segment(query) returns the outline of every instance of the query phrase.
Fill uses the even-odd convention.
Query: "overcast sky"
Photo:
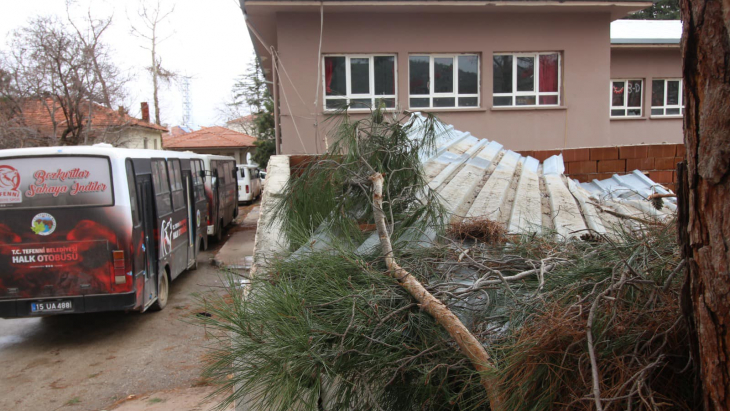
[[[162,25],[161,32],[172,35],[160,45],[159,50],[163,67],[191,76],[192,125],[208,126],[222,123],[217,109],[230,93],[235,77],[244,72],[253,55],[253,50],[238,0],[161,0],[163,10],[175,7],[167,22]],[[118,65],[129,71],[135,79],[129,86],[129,97],[126,102],[132,115],[139,116],[140,102],[147,101],[152,108],[152,91],[150,75],[143,68],[150,65],[150,52],[140,47],[148,43],[130,34],[130,25],[138,22],[139,0],[76,0],[72,12],[80,20],[90,6],[93,16],[101,17],[113,14],[113,26],[104,35],[103,40],[112,47]],[[35,15],[54,15],[66,19],[65,0],[25,0],[21,1],[3,1],[3,10],[0,14],[0,47],[7,49],[8,35]],[[182,118],[182,97],[178,83],[161,91],[161,122],[173,125],[181,124]],[[151,4],[157,0],[146,0]]]

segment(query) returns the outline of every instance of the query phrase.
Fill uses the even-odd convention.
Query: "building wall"
[[[479,137],[499,141],[510,149],[532,149],[608,145],[613,144],[609,121],[610,40],[609,36],[610,18],[609,13],[519,13],[427,14],[381,13],[325,14],[322,53],[389,53],[397,55],[397,99],[400,107],[408,109],[408,54],[413,53],[479,53],[481,66],[480,77],[481,109],[443,110],[437,114],[445,122]],[[323,131],[327,115],[322,108],[322,81],[318,82],[318,54],[320,23],[320,14],[280,13],[277,17],[277,36],[279,56],[282,63],[281,123],[284,153],[311,153],[324,151]],[[549,109],[492,109],[492,55],[496,52],[531,52],[535,51],[561,51],[563,55],[563,82],[562,107]],[[318,107],[314,106],[315,90],[319,90]],[[321,125],[318,134],[314,125],[317,121]]]
[[[120,139],[119,147],[139,149],[162,149],[162,140],[161,133],[162,132],[146,128],[136,127],[132,127],[124,130]],[[147,139],[147,145],[145,148],[145,139]]]
[[[682,78],[682,61],[679,47],[671,48],[611,48],[611,79],[644,79],[643,109],[641,118],[621,119],[610,119],[611,144],[668,143],[682,143],[683,137],[682,118],[667,118],[651,117],[650,112],[651,104],[652,78]],[[610,89],[609,82],[605,86]]]

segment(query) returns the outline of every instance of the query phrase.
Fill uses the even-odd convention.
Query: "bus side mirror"
[[[204,170],[200,170],[199,174],[202,179],[205,179],[206,177],[206,171]]]

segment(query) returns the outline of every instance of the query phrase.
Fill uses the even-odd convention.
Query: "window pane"
[[[512,104],[512,97],[506,96],[503,96],[499,97],[494,97],[493,100],[493,106],[511,106]]]
[[[454,90],[453,85],[453,58],[434,58],[434,75],[435,86],[434,93],[453,93]]]
[[[652,96],[651,105],[659,107],[660,106],[664,106],[664,80],[652,80]]]
[[[350,101],[350,107],[354,109],[369,109],[372,103],[371,99],[353,99],[351,100]]]
[[[611,110],[611,116],[625,116],[625,110]]]
[[[352,94],[370,94],[369,77],[369,58],[350,58],[350,67],[351,83],[350,85]]]
[[[523,105],[535,105],[536,101],[536,97],[534,96],[516,96],[516,105],[520,106]]]
[[[670,109],[667,109],[666,112],[667,115],[679,115],[680,113],[680,109],[678,108],[674,108]]]
[[[343,108],[346,104],[346,100],[344,99],[327,99],[326,102],[326,108],[329,109],[339,109]]]
[[[612,106],[619,106],[619,107],[624,105],[624,91],[625,82],[621,81],[613,81],[612,84]]]
[[[374,56],[375,95],[395,95],[395,56]]]
[[[477,107],[478,105],[478,98],[476,97],[462,97],[458,99],[458,105],[461,107]]]
[[[539,99],[539,104],[542,105],[557,105],[558,103],[558,96],[540,96]]]
[[[628,109],[628,116],[640,116],[641,114],[641,110],[639,109]]]
[[[679,105],[679,92],[680,94],[679,85],[679,81],[667,81],[667,105]]]
[[[509,55],[495,55],[493,58],[493,93],[512,93],[512,68],[513,57]],[[496,102],[497,97],[495,97]]]
[[[627,93],[628,91],[627,104],[628,107],[641,107],[642,93],[642,81],[638,80],[628,80],[628,86]]]
[[[517,57],[517,91],[534,91],[534,67],[535,61],[534,57]]]
[[[652,109],[651,111],[651,115],[664,115],[664,110],[662,109]]]
[[[326,95],[346,95],[346,78],[345,57],[325,57],[325,79]]]
[[[435,98],[433,99],[434,103],[434,107],[454,107],[455,105],[455,98]]]
[[[409,56],[409,74],[410,94],[414,95],[429,94],[429,84],[430,80],[429,75],[429,56]]]
[[[539,87],[541,92],[558,92],[558,54],[552,54],[548,55],[539,55]]]
[[[429,107],[430,106],[429,99],[427,98],[411,98],[410,101],[410,107],[415,108],[425,107]]]
[[[376,99],[376,105],[381,106],[382,104],[386,108],[394,108],[395,106],[395,99],[391,98],[387,98],[383,99],[379,98],[380,99]]]
[[[478,93],[478,56],[458,56],[458,67],[459,71],[458,76],[458,92],[462,94],[474,94]]]

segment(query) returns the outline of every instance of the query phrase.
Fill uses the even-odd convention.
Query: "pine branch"
[[[431,294],[414,276],[397,264],[395,260],[383,208],[383,185],[384,179],[382,173],[375,173],[370,176],[373,189],[373,210],[375,222],[387,268],[391,276],[419,302],[419,306],[433,317],[449,334],[478,371],[482,374],[481,381],[489,397],[491,410],[501,410],[499,403],[495,382],[490,380],[485,374],[494,372],[495,368],[489,355],[482,345],[449,308]]]

